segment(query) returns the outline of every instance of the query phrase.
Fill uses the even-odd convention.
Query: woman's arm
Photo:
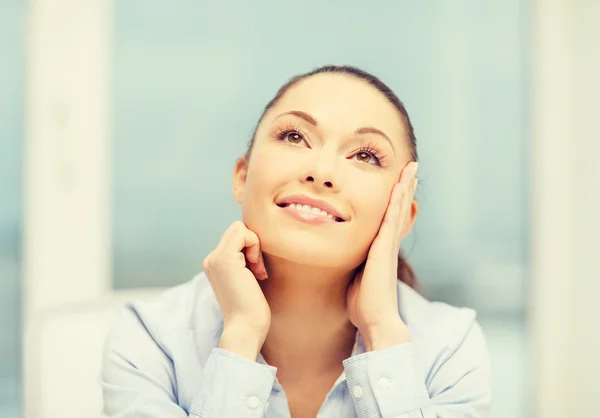
[[[263,416],[265,405],[270,395],[275,378],[276,368],[248,360],[238,355],[219,348],[213,349],[202,371],[198,376],[197,389],[188,412],[179,405],[177,395],[177,382],[172,359],[163,349],[132,307],[127,307],[109,335],[105,348],[101,376],[101,385],[103,389],[104,417],[117,418],[213,418],[230,417],[251,418]]]
[[[471,328],[456,349],[447,349],[440,352],[427,376],[422,371],[416,359],[413,343],[409,342],[383,350],[368,352],[345,360],[344,365],[349,390],[352,396],[357,413],[360,418],[389,417],[400,418],[484,418],[488,416],[491,400],[491,375],[485,340],[478,322],[473,322]]]

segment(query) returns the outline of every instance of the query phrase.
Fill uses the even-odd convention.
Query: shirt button
[[[386,390],[390,388],[391,384],[390,380],[384,377],[382,377],[381,379],[380,377],[378,384],[381,389]]]
[[[354,387],[352,391],[354,397],[357,398],[361,398],[363,395],[363,391],[362,387],[357,385],[357,386]]]
[[[256,409],[259,405],[259,401],[257,397],[253,396],[252,396],[247,399],[247,407],[251,409]]]

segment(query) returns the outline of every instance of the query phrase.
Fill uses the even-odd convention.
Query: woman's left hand
[[[416,174],[418,163],[412,162],[405,167],[402,172],[400,182],[394,186],[387,209],[378,233],[370,248],[365,265],[358,273],[349,287],[347,294],[347,307],[350,321],[357,327],[364,341],[367,351],[373,351],[389,347],[410,341],[410,336],[408,329],[399,316],[397,294],[397,267],[400,242],[411,217],[411,208],[417,183]]]

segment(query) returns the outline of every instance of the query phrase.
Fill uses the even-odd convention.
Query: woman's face
[[[259,236],[264,253],[299,263],[327,267],[357,267],[366,257],[370,246],[377,233],[386,210],[393,186],[399,181],[401,171],[411,159],[406,130],[400,115],[393,105],[376,89],[360,79],[340,74],[319,74],[303,80],[291,87],[267,113],[258,127],[250,160],[239,159],[234,174],[234,195],[242,207],[242,217],[245,224]],[[417,211],[417,204],[413,202],[411,226]]]

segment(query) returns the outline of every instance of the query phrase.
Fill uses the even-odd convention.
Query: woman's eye
[[[304,141],[303,137],[300,133],[292,131],[293,132],[289,132],[283,133],[280,137],[281,139],[287,142],[294,144],[299,144]]]
[[[360,152],[354,155],[354,157],[359,161],[366,162],[364,163],[379,165],[379,159],[375,156],[368,152]]]

